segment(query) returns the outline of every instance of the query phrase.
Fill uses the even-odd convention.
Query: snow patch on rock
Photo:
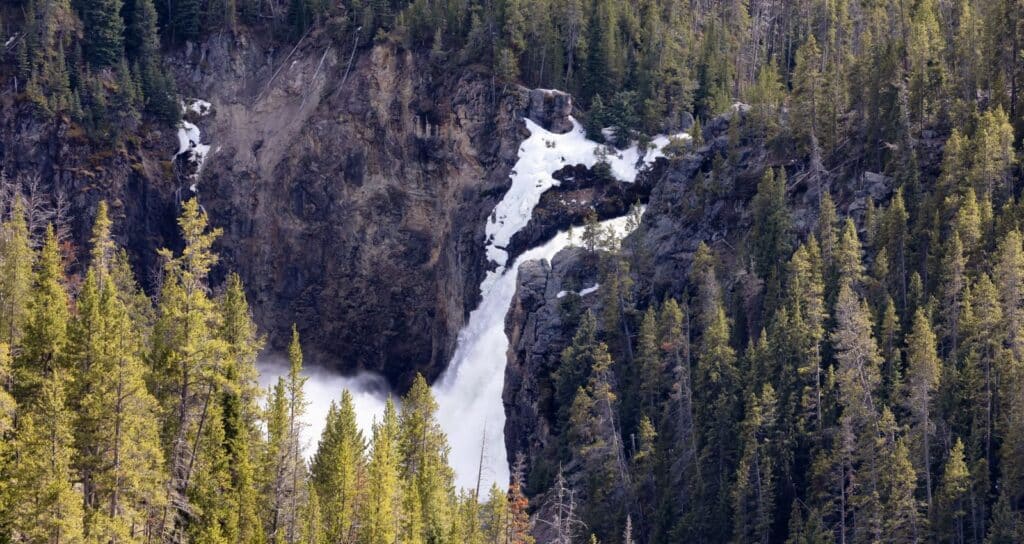
[[[182,120],[179,125],[177,134],[179,143],[179,148],[174,158],[187,153],[186,160],[195,167],[193,174],[189,177],[194,181],[198,181],[201,170],[210,151],[210,144],[202,144],[202,135],[198,126],[186,120]],[[205,116],[211,111],[212,105],[204,100],[196,99],[189,103],[183,103],[183,108],[187,111],[193,112],[200,116]],[[197,186],[194,182],[190,187],[191,192],[197,192]]]
[[[524,119],[530,136],[521,144],[517,161],[510,176],[512,184],[502,200],[494,209],[486,226],[486,254],[490,262],[497,264],[497,269],[489,272],[480,289],[484,295],[497,278],[504,274],[508,259],[507,247],[515,233],[526,226],[542,194],[559,183],[552,174],[567,165],[582,164],[590,169],[600,160],[607,160],[614,177],[625,182],[634,182],[641,168],[651,164],[659,157],[663,157],[662,148],[670,142],[669,136],[659,136],[651,140],[651,149],[640,149],[637,145],[621,150],[589,140],[579,122],[570,117],[574,129],[564,134],[551,133],[530,119]]]
[[[585,288],[575,293],[579,296],[582,297],[590,294],[596,292],[599,288],[599,284],[595,283],[593,286]],[[563,290],[556,293],[556,298],[561,299],[568,295],[572,291]]]

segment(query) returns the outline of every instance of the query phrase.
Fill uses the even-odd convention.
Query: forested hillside
[[[234,275],[214,293],[205,277],[218,256],[210,249],[219,232],[207,228],[207,219],[194,199],[186,203],[179,223],[186,246],[179,254],[165,253],[167,272],[155,305],[141,293],[120,249],[113,243],[106,205],[99,206],[85,275],[66,276],[64,255],[52,228],[38,241],[30,233],[19,202],[3,225],[2,339],[0,343],[0,434],[0,536],[3,542],[33,543],[126,542],[502,542],[529,542],[527,504],[518,485],[503,489],[455,491],[447,461],[448,444],[434,419],[436,404],[424,379],[418,377],[398,408],[391,401],[368,437],[357,428],[351,396],[346,392],[328,414],[326,428],[308,464],[300,420],[308,403],[304,394],[303,357],[297,332],[288,351],[290,370],[264,398],[256,385],[255,360],[263,342],[250,318],[241,284]]]
[[[0,5],[0,543],[193,542],[355,543],[1024,542],[1024,203],[1021,202],[1020,135],[1024,131],[1024,6],[1016,0],[4,0]],[[287,323],[261,323],[264,329],[293,326],[289,375],[269,391],[260,391],[254,362],[265,344],[246,301],[268,299],[259,288],[247,296],[240,278],[218,267],[218,252],[246,254],[233,245],[218,246],[217,211],[176,194],[168,206],[181,213],[170,247],[158,256],[130,254],[114,243],[149,223],[113,226],[108,211],[139,218],[131,200],[92,205],[109,188],[113,161],[138,175],[128,195],[148,195],[155,179],[181,182],[198,173],[153,166],[149,136],[177,128],[183,114],[181,88],[197,85],[214,41],[234,52],[255,48],[272,61],[266,79],[243,86],[256,103],[290,59],[304,50],[312,82],[331,51],[334,96],[296,140],[335,161],[317,140],[330,124],[369,127],[350,139],[389,140],[388,126],[417,134],[394,145],[404,153],[353,156],[320,171],[316,160],[272,163],[260,179],[299,171],[290,184],[342,179],[358,193],[366,171],[423,168],[365,199],[372,207],[318,208],[365,226],[399,225],[352,244],[365,247],[404,236],[403,258],[418,265],[448,258],[471,270],[426,286],[428,297],[459,299],[440,317],[433,306],[409,319],[332,323],[331,333],[382,338],[359,350],[349,369],[377,366],[409,386],[366,436],[357,426],[350,396],[328,413],[320,445],[300,443],[305,404],[298,330],[323,317],[310,299],[331,293],[346,301],[372,289],[341,276],[329,290],[299,290],[304,271],[256,279],[269,290],[281,283],[303,301]],[[439,143],[445,130],[472,117],[475,130],[452,140],[501,131],[467,170],[508,175],[508,118],[519,86],[562,89],[576,97],[574,113],[606,152],[685,130],[642,175],[649,207],[622,245],[599,229],[596,214],[577,230],[577,248],[523,276],[506,325],[513,340],[505,391],[506,413],[528,414],[505,427],[512,470],[509,488],[457,490],[428,382],[411,366],[424,314],[440,329],[463,324],[485,265],[479,227],[452,235],[445,230],[445,245],[401,222],[407,201],[424,202],[426,172],[454,175],[469,145],[451,151]],[[53,181],[25,177],[13,140],[30,131],[51,134],[50,141],[89,149],[75,168],[53,168]],[[499,187],[456,185],[409,217],[472,201],[444,224],[485,220]],[[388,68],[363,78],[403,99],[335,111],[354,65]],[[267,231],[286,230],[331,192],[289,191],[284,205],[296,210]],[[437,95],[394,75],[418,68],[436,92],[480,91],[433,110]],[[451,330],[416,358],[437,374],[454,341]],[[581,170],[593,183],[614,183],[606,159]],[[94,225],[87,245],[68,232],[73,212]],[[214,174],[238,190],[257,177],[219,169]],[[385,364],[365,354],[403,345]],[[507,118],[478,123],[466,108]],[[265,139],[240,140],[256,158]],[[62,182],[79,190],[64,201]]]

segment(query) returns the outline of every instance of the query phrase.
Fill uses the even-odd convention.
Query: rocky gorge
[[[568,95],[495,83],[487,71],[471,65],[459,71],[437,71],[426,56],[389,42],[352,50],[316,33],[285,49],[242,32],[233,38],[221,34],[184,48],[167,59],[184,101],[201,100],[209,109],[185,109],[185,119],[197,128],[208,151],[198,172],[188,153],[175,154],[174,130],[141,124],[120,148],[109,150],[76,133],[68,119],[45,120],[32,107],[7,94],[0,120],[0,160],[7,183],[36,183],[38,190],[65,199],[73,247],[86,248],[91,218],[100,199],[109,201],[132,260],[150,291],[159,285],[156,248],[177,246],[175,219],[180,201],[196,194],[223,236],[218,243],[221,270],[237,270],[247,285],[257,322],[263,325],[273,349],[283,348],[292,322],[297,325],[315,362],[347,372],[372,369],[401,389],[417,371],[432,379],[440,374],[454,349],[455,335],[480,297],[477,288],[488,266],[482,253],[485,223],[509,183],[509,172],[524,134],[524,115],[553,130],[567,130],[573,103]],[[564,220],[552,219],[529,242],[549,238]],[[513,256],[530,245],[518,242],[509,248]]]

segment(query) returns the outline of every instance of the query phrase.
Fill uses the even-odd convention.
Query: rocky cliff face
[[[765,167],[785,167],[789,173],[787,193],[795,231],[803,238],[817,225],[819,187],[830,187],[841,213],[859,217],[869,196],[877,202],[886,200],[893,190],[891,178],[877,174],[823,173],[817,178],[807,164],[783,163],[761,143],[743,139],[743,107],[733,112],[711,120],[703,129],[706,144],[670,161],[662,159],[640,179],[649,195],[642,223],[626,242],[641,249],[647,262],[637,276],[638,306],[669,297],[685,300],[690,289],[687,278],[694,253],[702,240],[727,259],[736,255],[748,236],[752,221],[750,203]],[[580,312],[590,309],[600,316],[600,296],[596,293],[581,297],[574,292],[596,282],[594,257],[577,247],[560,252],[551,263],[530,262],[520,265],[517,289],[505,324],[510,341],[504,393],[507,419],[505,437],[510,456],[522,451],[530,461],[552,457],[557,441],[552,393],[552,374],[560,363],[560,353],[571,341]],[[761,291],[760,282],[743,262],[722,262],[723,286],[731,303],[754,308]],[[538,468],[528,490],[536,496],[544,492],[543,481],[552,476],[550,467]],[[758,330],[761,325],[756,311],[747,314],[746,330]],[[725,175],[711,175],[716,156]],[[575,467],[563,466],[571,484]],[[730,124],[738,124],[730,137]],[[536,514],[545,517],[543,507]]]
[[[495,84],[490,74],[470,67],[440,70],[426,56],[387,42],[356,51],[314,33],[294,47],[277,48],[253,35],[221,36],[177,52],[167,59],[183,97],[203,99],[212,105],[208,113],[185,112],[211,148],[198,174],[178,150],[176,129],[141,126],[114,152],[90,141],[66,120],[50,120],[8,96],[0,117],[0,158],[11,181],[38,174],[44,190],[70,196],[74,243],[83,248],[96,204],[101,198],[111,201],[122,241],[126,242],[143,276],[156,284],[156,247],[178,245],[174,220],[181,200],[197,193],[214,226],[225,229],[218,248],[224,270],[237,270],[246,282],[257,321],[268,334],[272,346],[283,346],[291,323],[296,322],[313,361],[349,370],[370,369],[382,372],[394,385],[403,386],[418,370],[433,379],[445,366],[467,313],[475,306],[486,263],[482,253],[485,221],[508,185],[508,175],[524,131],[520,118],[527,114],[551,129],[565,128],[573,105],[567,95]]]
[[[441,74],[411,52],[384,44],[357,55],[351,66],[329,46],[300,49],[272,79],[247,77],[251,72],[273,77],[275,65],[249,70],[244,65],[259,62],[259,53],[252,53],[229,79],[199,60],[227,54],[215,44],[190,60],[196,95],[211,101],[216,109],[206,128],[215,151],[208,159],[198,189],[216,224],[225,227],[223,250],[227,266],[240,271],[251,292],[257,321],[269,328],[272,342],[281,345],[291,322],[296,322],[308,345],[320,358],[345,369],[369,369],[381,372],[395,385],[406,384],[417,370],[432,378],[442,370],[454,346],[455,335],[478,298],[477,287],[483,270],[483,232],[486,218],[505,188],[518,145],[525,102],[524,92],[493,89],[489,76],[472,70]]]

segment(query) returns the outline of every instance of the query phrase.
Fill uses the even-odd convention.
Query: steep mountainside
[[[202,143],[211,147],[198,173],[185,154],[175,156],[179,144],[172,129],[141,125],[124,147],[112,152],[76,133],[66,118],[41,122],[33,107],[6,95],[0,126],[0,161],[10,182],[25,182],[38,173],[40,191],[67,196],[75,246],[85,247],[87,226],[99,199],[108,199],[134,261],[151,288],[156,285],[156,248],[177,244],[174,221],[180,201],[196,191],[215,226],[225,229],[220,245],[223,268],[237,270],[246,282],[256,316],[275,347],[282,347],[292,322],[296,323],[318,361],[341,368],[381,370],[394,384],[406,384],[417,371],[436,377],[449,358],[456,334],[479,295],[475,290],[485,269],[481,250],[485,221],[507,184],[525,113],[550,124],[564,123],[572,102],[540,92],[532,101],[521,87],[495,84],[489,74],[473,67],[441,73],[422,55],[392,44],[342,51],[314,34],[292,48],[274,48],[244,33],[233,40],[222,34],[181,50],[168,60],[182,95],[211,103],[202,114],[186,109],[185,117],[199,128]]]

